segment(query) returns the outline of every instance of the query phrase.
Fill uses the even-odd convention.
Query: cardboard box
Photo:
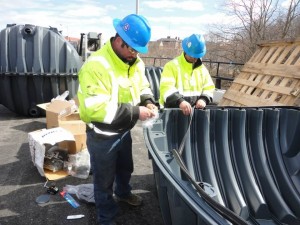
[[[44,164],[46,148],[50,145],[51,146],[62,143],[67,142],[71,142],[75,143],[75,139],[72,133],[60,127],[49,129],[43,129],[31,132],[28,134],[29,146],[32,160],[33,164],[37,167],[39,173],[43,176],[50,180],[56,180],[68,176],[67,171],[62,170],[55,172],[48,170],[44,169]]]
[[[66,148],[69,150],[70,154],[75,154],[82,150],[86,148],[86,124],[81,120],[78,112],[75,112],[75,113],[62,117],[58,120],[58,125],[63,128],[71,132],[75,138],[75,142],[70,141],[66,142],[60,143],[60,147]]]
[[[65,116],[66,116],[72,113],[72,108],[73,104],[71,102],[64,100],[53,100],[49,103],[45,103],[37,105],[39,107],[45,110],[46,110],[46,117],[47,129],[60,126],[59,125],[58,120]]]
[[[63,100],[53,100],[49,103],[40,104],[37,106],[45,110],[46,110],[46,121],[48,129],[56,127],[61,127],[71,132],[74,136],[76,142],[70,141],[65,142],[59,143],[59,146],[63,148],[67,148],[71,154],[75,154],[80,151],[86,148],[86,125],[80,118],[78,111],[74,112],[74,102],[76,103],[76,98],[75,98],[73,103],[69,101]]]

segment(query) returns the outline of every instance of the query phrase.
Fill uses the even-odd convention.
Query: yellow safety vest
[[[122,61],[115,53],[112,48],[110,41],[108,41],[101,49],[91,55],[84,64],[78,73],[79,81],[78,95],[80,116],[83,121],[87,123],[93,122],[97,122],[109,124],[113,121],[117,111],[119,103],[128,103],[134,106],[138,105],[140,102],[140,96],[144,94],[152,94],[148,81],[144,74],[145,72],[145,67],[143,62],[139,57],[132,66],[130,66]]]
[[[177,92],[182,95],[186,97],[206,95],[205,96],[213,97],[213,93],[215,86],[207,68],[203,64],[197,68],[193,69],[193,64],[187,62],[184,57],[184,52],[182,54],[169,62],[165,64],[161,75],[160,86],[160,98],[159,102],[162,108],[168,97]]]

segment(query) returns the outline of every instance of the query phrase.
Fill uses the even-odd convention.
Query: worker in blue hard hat
[[[91,167],[93,172],[94,194],[98,219],[101,225],[108,225],[115,224],[114,220],[117,214],[118,208],[116,202],[121,201],[125,202],[131,205],[138,206],[142,204],[142,198],[136,195],[131,192],[132,188],[130,184],[131,175],[134,169],[132,154],[132,140],[130,131],[139,120],[143,121],[155,116],[157,112],[153,95],[151,91],[149,83],[145,75],[145,65],[138,55],[139,52],[144,53],[148,51],[147,45],[151,36],[151,30],[148,21],[143,17],[139,15],[131,14],[122,19],[113,19],[113,25],[116,31],[116,35],[109,40],[103,47],[91,55],[84,64],[79,72],[79,84],[78,93],[80,118],[87,124],[87,147],[90,154]]]
[[[202,58],[206,52],[206,44],[203,35],[199,34],[193,34],[190,36],[185,38],[182,42],[182,47],[183,51],[181,55],[166,63],[161,74],[160,87],[160,100],[159,100],[161,108],[180,108],[185,115],[189,115],[192,111],[192,106],[199,109],[203,108],[212,101],[213,93],[215,86],[208,70],[202,62]]]

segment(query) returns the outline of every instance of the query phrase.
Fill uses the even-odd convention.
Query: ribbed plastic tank
[[[78,78],[77,74],[82,64],[82,60],[73,46],[61,35],[56,28],[47,28],[26,24],[24,25],[8,25],[5,29],[1,30],[0,37],[0,103],[15,113],[26,116],[40,116],[43,112],[36,105],[40,103],[49,102],[53,98],[61,94],[67,90],[69,91],[69,98],[75,97],[78,86]]]
[[[145,75],[147,78],[150,84],[151,89],[154,96],[154,98],[158,103],[160,94],[159,90],[160,80],[162,69],[162,67],[153,67],[149,66],[145,68]]]
[[[219,224],[224,225],[233,224],[240,225],[225,214],[219,213],[218,209],[211,201],[232,213],[247,224],[273,225],[284,224],[295,225],[300,223],[300,133],[300,107],[264,107],[252,108],[222,107],[212,106],[202,110],[194,110],[193,116],[186,116],[178,109],[165,109],[160,112],[159,117],[152,126],[144,127],[144,138],[152,160],[154,174],[160,206],[165,225],[200,225]],[[209,184],[216,194],[207,200],[199,189],[208,192],[202,186],[194,185],[202,183]]]

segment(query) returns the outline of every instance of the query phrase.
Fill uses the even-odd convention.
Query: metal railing
[[[234,79],[239,73],[241,68],[244,64],[243,63],[229,62],[225,62],[206,60],[204,58],[203,62],[207,67],[211,75],[211,77],[215,79],[215,84],[216,88],[221,89],[226,89],[229,87],[226,85],[222,86],[222,81],[229,81],[231,85],[231,83]]]
[[[228,88],[231,84],[237,74],[239,74],[241,68],[244,64],[242,63],[230,62],[214,61],[206,59],[203,59],[203,62],[209,71],[211,75],[211,76],[215,81],[215,85],[217,89],[228,89]],[[141,56],[141,57],[145,63],[146,66],[162,67],[169,61],[173,59],[174,58],[166,57],[157,57],[145,56]]]

